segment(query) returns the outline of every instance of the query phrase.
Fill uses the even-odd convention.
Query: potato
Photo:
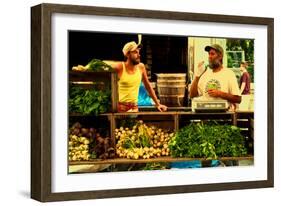
[[[136,152],[133,156],[134,159],[139,159],[139,156]]]

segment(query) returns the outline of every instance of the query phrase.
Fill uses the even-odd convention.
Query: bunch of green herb
[[[111,92],[108,90],[104,91],[92,89],[85,89],[78,87],[70,87],[69,96],[69,112],[75,112],[88,115],[89,114],[97,115],[101,113],[104,113],[108,111],[111,105]]]
[[[85,66],[88,70],[93,71],[113,71],[113,68],[112,67],[101,60],[97,59],[93,59]]]
[[[208,123],[204,123],[193,123],[179,130],[171,141],[169,145],[170,150],[173,157],[185,157],[198,158],[217,159],[217,157],[227,157],[225,156],[234,157],[243,156],[247,155],[247,150],[245,146],[245,139],[242,135],[239,128],[235,126],[231,125],[219,125],[214,122]]]

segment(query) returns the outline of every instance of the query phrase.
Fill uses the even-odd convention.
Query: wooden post
[[[111,91],[112,95],[111,93],[112,105],[112,112],[117,112],[118,96],[118,89],[117,78],[117,74],[116,72],[112,72],[111,75]]]
[[[234,112],[232,116],[233,121],[233,125],[237,126],[237,116],[238,116],[237,112]]]
[[[112,140],[114,148],[116,148],[116,140],[115,135],[116,123],[116,119],[113,113],[111,113],[108,117],[108,118],[110,122],[110,135],[112,136],[110,136]]]
[[[179,114],[175,114],[173,115],[174,117],[174,130],[177,131],[179,130]]]

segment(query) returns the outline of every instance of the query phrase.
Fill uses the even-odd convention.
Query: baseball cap
[[[220,45],[216,44],[211,44],[213,45],[207,46],[205,47],[205,51],[209,52],[212,48],[213,49],[222,54],[223,55],[224,54],[223,49]]]
[[[123,48],[122,51],[125,57],[125,54],[126,56],[128,52],[136,50],[137,48],[141,48],[141,44],[136,44],[136,42],[132,41],[127,43],[126,43]]]

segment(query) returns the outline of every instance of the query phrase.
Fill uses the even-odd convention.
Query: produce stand
[[[100,114],[100,117],[107,117],[111,124],[111,134],[114,134],[114,130],[116,129],[116,119],[120,116],[124,117],[129,116],[139,117],[143,120],[164,121],[162,120],[173,122],[170,126],[173,126],[175,131],[178,131],[181,119],[201,119],[199,120],[206,119],[208,120],[213,119],[219,119],[224,120],[227,122],[232,120],[234,126],[238,124],[243,127],[248,127],[249,122],[245,123],[245,119],[236,119],[241,117],[250,119],[252,122],[253,113],[252,111],[248,112],[242,111],[244,112],[239,112],[213,113],[204,113],[184,112],[178,111],[180,112],[172,112],[145,112],[123,113],[110,113]],[[207,160],[203,158],[180,158],[162,157],[157,158],[149,159],[141,159],[135,160],[122,158],[118,158],[102,160],[101,159],[86,161],[70,161],[69,165],[86,164],[107,164],[134,163],[157,162],[172,162],[198,160]],[[224,161],[231,160],[253,160],[253,156],[247,156],[243,157],[221,157],[217,159]],[[249,131],[243,132],[253,138],[253,125],[250,124]],[[72,115],[77,117],[77,114]],[[114,135],[111,136],[114,138]]]
[[[243,134],[247,140],[248,147],[250,145],[251,155],[240,157],[218,157],[217,159],[222,161],[243,160],[253,160],[253,141],[254,111],[217,112],[197,113],[191,111],[191,109],[187,107],[169,108],[167,112],[159,112],[154,108],[151,107],[141,108],[140,112],[128,113],[117,113],[117,102],[118,98],[117,85],[117,74],[114,72],[91,72],[69,71],[69,82],[75,82],[92,81],[109,83],[111,90],[111,108],[109,112],[100,114],[98,116],[88,115],[84,115],[76,113],[69,113],[69,119],[78,119],[80,118],[84,120],[88,118],[97,120],[101,119],[108,122],[108,127],[106,128],[113,143],[113,147],[116,147],[115,131],[119,123],[120,119],[132,118],[151,123],[176,132],[181,128],[191,122],[194,122],[214,120],[224,124],[224,123],[237,126],[242,129]],[[145,159],[133,159],[121,158],[117,156],[113,158],[101,159],[98,158],[86,160],[74,161],[69,160],[69,167],[73,166],[82,165],[109,164],[115,165],[118,164],[152,163],[159,162],[177,162],[197,160],[204,161],[208,159],[202,158],[188,158],[184,157],[178,158],[174,158],[169,156],[157,157]]]
[[[111,94],[112,104],[112,111],[114,112],[118,111],[117,110],[118,91],[116,86],[117,84],[117,74],[114,72],[103,71],[103,72],[83,71],[69,71],[69,81],[70,83],[81,82],[85,82],[92,81],[102,83],[110,83]]]

